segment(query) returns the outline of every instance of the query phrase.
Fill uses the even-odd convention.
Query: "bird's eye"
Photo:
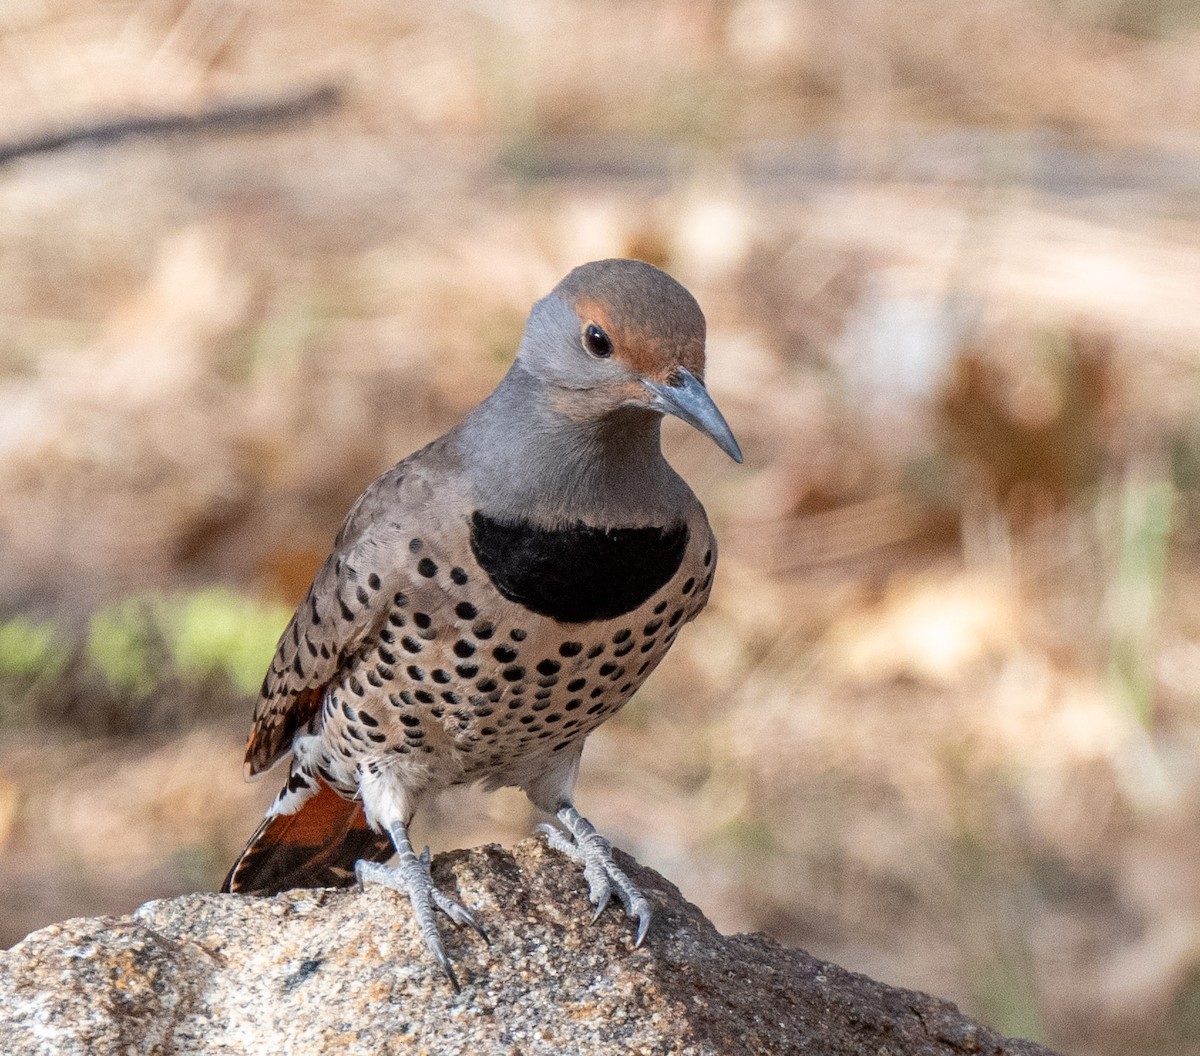
[[[583,332],[582,339],[583,346],[588,353],[598,358],[606,358],[612,355],[613,349],[612,342],[604,330],[597,325],[593,323],[587,325]]]

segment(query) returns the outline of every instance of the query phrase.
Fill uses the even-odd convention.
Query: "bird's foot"
[[[413,852],[406,835],[400,841],[393,832],[394,841],[405,845],[399,851],[399,859],[395,867],[365,860],[356,862],[355,871],[359,884],[377,883],[408,896],[420,931],[426,946],[443,969],[455,991],[460,992],[461,988],[437,928],[436,912],[441,911],[457,925],[468,925],[490,944],[488,937],[469,911],[460,903],[446,896],[435,887],[430,872],[431,857],[427,846],[419,857]]]
[[[615,892],[628,917],[638,922],[634,945],[639,948],[646,935],[652,916],[652,908],[649,902],[614,860],[611,845],[572,805],[557,811],[557,818],[566,829],[567,835],[548,823],[538,827],[546,834],[550,847],[583,864],[584,876],[588,883],[590,900],[596,908],[592,921],[597,920]]]

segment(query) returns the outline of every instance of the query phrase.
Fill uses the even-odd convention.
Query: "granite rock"
[[[426,952],[402,897],[385,889],[294,891],[271,898],[200,894],[147,903],[129,917],[72,920],[40,930],[0,956],[0,1049],[9,1054],[240,1054],[558,1054],[761,1053],[1030,1056],[1048,1051],[1030,1042],[1010,1040],[965,1018],[947,1001],[875,982],[757,935],[723,936],[662,877],[622,856],[621,861],[657,908],[645,947],[631,950],[629,922],[613,907],[593,926],[579,868],[529,839],[509,851],[495,846],[441,855],[433,872],[443,890],[454,891],[490,933],[490,947],[468,930],[444,929],[464,989],[456,995]]]

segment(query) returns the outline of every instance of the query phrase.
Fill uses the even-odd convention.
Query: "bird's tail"
[[[221,891],[258,895],[268,895],[294,888],[345,887],[354,882],[354,863],[360,859],[383,862],[393,855],[394,849],[389,839],[369,828],[360,801],[343,799],[329,785],[317,778],[309,778],[317,783],[315,791],[296,805],[296,809],[289,813],[269,812],[231,869],[222,886]]]

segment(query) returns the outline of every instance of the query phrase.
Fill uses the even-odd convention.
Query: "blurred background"
[[[743,468],[677,422],[665,427],[670,457],[706,503],[723,546],[713,602],[628,709],[589,740],[577,801],[604,832],[679,885],[723,930],[757,930],[888,982],[945,995],[992,1026],[1088,1056],[1200,1053],[1200,12],[1193,0],[679,0],[652,3],[159,0],[3,0],[0,30],[0,945],[68,915],[126,913],[144,899],[216,887],[276,788],[242,783],[240,759],[255,691],[279,633],[357,493],[379,472],[450,425],[490,390],[510,362],[529,306],[576,263],[616,254],[662,264],[694,291],[710,319],[709,383],[747,452]],[[418,819],[417,837],[440,849],[521,838],[535,819],[520,793],[448,796]],[[190,119],[141,137],[95,123],[170,114]]]

